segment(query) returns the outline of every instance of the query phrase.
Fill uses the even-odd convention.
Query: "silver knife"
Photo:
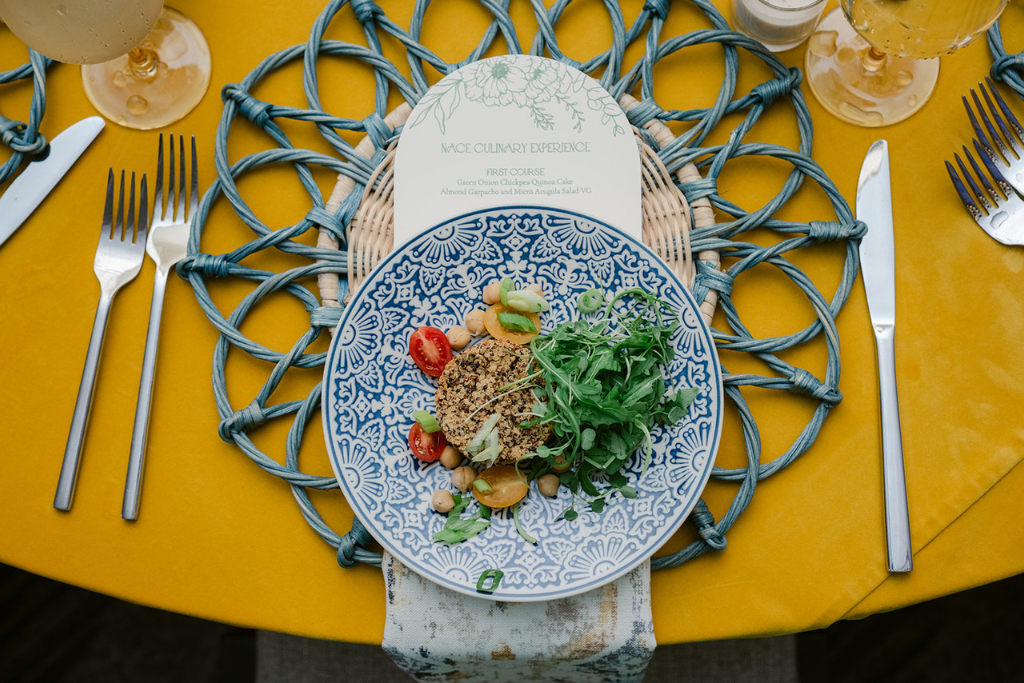
[[[871,321],[875,337],[878,362],[882,432],[885,515],[889,572],[910,572],[913,564],[896,382],[894,346],[895,320],[895,256],[888,148],[886,140],[879,140],[870,147],[865,157],[859,177],[856,204],[857,218],[867,224],[868,230],[860,245],[861,266]]]
[[[0,198],[0,246],[17,229],[47,195],[104,127],[105,123],[101,117],[94,116],[75,123],[55,137],[49,144],[49,153],[45,158],[32,161],[11,184]]]

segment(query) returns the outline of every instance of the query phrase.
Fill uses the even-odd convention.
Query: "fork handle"
[[[136,520],[138,512],[148,431],[163,303],[168,273],[158,268],[156,273],[139,388],[121,515],[124,520]]]
[[[97,371],[113,296],[103,293],[98,304],[83,371],[57,485],[53,507],[62,510],[70,510],[72,504],[84,443],[84,437],[90,413],[97,376]]]

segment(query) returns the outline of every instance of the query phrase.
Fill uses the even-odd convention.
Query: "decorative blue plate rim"
[[[709,479],[721,439],[724,398],[722,370],[710,330],[701,317],[697,303],[676,275],[650,248],[618,228],[578,212],[548,207],[516,204],[473,211],[459,215],[422,232],[394,249],[370,274],[345,307],[327,354],[321,392],[323,428],[330,462],[341,489],[354,512],[377,542],[406,566],[438,584],[464,594],[495,600],[518,602],[550,600],[572,596],[595,589],[622,576],[653,555],[678,530],[694,507]],[[416,327],[426,323],[442,328],[461,321],[464,314],[449,317],[447,323],[435,324],[430,321],[411,322],[412,315],[395,337],[402,337],[401,351],[405,357],[398,371],[415,370],[411,377],[430,397],[429,405],[412,405],[402,420],[401,398],[359,391],[352,405],[364,409],[361,415],[368,420],[387,421],[383,416],[376,420],[373,404],[365,395],[374,395],[384,400],[385,410],[398,406],[399,416],[389,428],[374,424],[373,428],[391,432],[386,435],[378,434],[377,447],[386,439],[389,448],[398,446],[401,453],[374,453],[374,445],[366,443],[370,431],[356,421],[344,440],[337,438],[334,425],[349,417],[341,414],[360,412],[333,400],[339,386],[350,374],[353,385],[378,381],[366,375],[379,375],[379,365],[347,370],[341,364],[342,349],[352,345],[342,340],[357,316],[372,317],[375,308],[366,302],[400,260],[410,258],[411,251],[428,244],[446,230],[455,234],[479,231],[482,240],[490,234],[489,230],[502,219],[521,222],[534,217],[546,221],[568,220],[576,230],[581,223],[605,231],[646,259],[649,267],[672,288],[670,294],[660,293],[663,298],[679,298],[686,308],[680,311],[680,320],[690,316],[686,328],[701,344],[709,377],[701,384],[711,390],[697,399],[706,401],[708,414],[701,417],[703,444],[694,447],[694,460],[701,456],[702,460],[696,470],[686,484],[688,488],[685,500],[668,499],[671,522],[642,510],[658,506],[659,500],[645,500],[644,493],[657,473],[684,468],[674,457],[672,462],[664,462],[669,457],[661,448],[657,448],[649,470],[640,481],[631,481],[640,493],[637,499],[627,501],[619,496],[609,500],[604,513],[597,515],[582,507],[574,531],[587,538],[586,545],[596,541],[601,547],[593,551],[597,559],[590,575],[581,569],[561,568],[568,579],[553,577],[544,585],[534,583],[534,573],[545,576],[551,575],[549,557],[528,559],[535,550],[544,555],[545,539],[553,550],[551,555],[574,561],[580,557],[580,540],[575,545],[558,536],[552,539],[541,535],[550,528],[530,528],[541,541],[534,547],[517,536],[508,510],[493,510],[491,527],[478,536],[453,546],[429,542],[429,536],[443,525],[444,517],[429,509],[429,491],[444,484],[450,489],[450,474],[437,463],[421,464],[409,452],[404,438],[394,443],[411,426],[411,409],[432,408],[434,380],[419,372],[408,356],[405,342]],[[630,519],[626,506],[637,515],[642,528],[648,520],[657,527],[656,533],[639,547],[624,531],[618,519],[613,522],[615,530],[590,529],[595,521],[601,526],[616,515]],[[520,509],[521,519],[529,517],[528,509],[552,517],[551,511],[561,512],[567,504],[568,494],[563,488],[557,501],[543,500],[533,487]],[[670,430],[659,428],[656,447],[678,449],[689,427],[695,427],[697,421],[692,412],[681,425]],[[476,580],[481,569],[504,569],[506,575],[498,589],[489,595],[476,592]],[[371,492],[390,493],[396,499],[395,489],[403,496],[410,496],[406,509],[385,510],[385,502],[374,512],[378,502]],[[395,348],[380,344],[374,348],[378,359],[393,364],[398,362]],[[380,481],[381,472],[366,473],[365,466],[373,468],[375,461],[392,470],[391,478]],[[504,263],[504,251],[499,250],[502,258],[485,271],[494,271],[494,275],[479,275],[477,285],[490,280]],[[397,527],[405,539],[397,537],[395,524],[410,521],[400,513],[411,511],[415,524]],[[425,534],[429,544],[421,549],[427,556],[418,555],[411,545],[424,543],[416,534]],[[467,310],[480,300],[469,293],[475,288],[469,287],[464,297]],[[543,330],[571,316],[565,315],[553,323],[549,318],[543,320]],[[582,264],[592,268],[605,268],[604,262],[593,260]],[[548,520],[551,528],[572,523]],[[688,369],[694,361],[679,356],[672,365],[683,359]],[[588,280],[585,286],[574,288],[575,294],[594,284]],[[421,284],[428,268],[423,267],[417,281]],[[564,309],[576,300],[574,295],[559,308]],[[379,392],[397,388],[378,384]],[[547,226],[539,228],[542,238],[546,239]],[[509,239],[521,235],[520,231],[510,231]],[[375,312],[382,315],[389,309],[380,306]],[[581,564],[594,561],[593,557],[582,557]],[[552,312],[545,316],[555,317],[556,304],[554,299]],[[507,562],[527,562],[527,566],[511,565]],[[510,569],[518,579],[508,580]],[[582,581],[571,578],[582,574],[586,577]],[[431,486],[429,479],[436,481],[438,486]],[[610,569],[597,569],[611,563]],[[504,528],[499,536],[495,528]],[[490,217],[495,223],[484,223]]]

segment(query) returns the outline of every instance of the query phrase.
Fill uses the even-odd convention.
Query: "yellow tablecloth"
[[[942,162],[971,139],[959,97],[986,73],[992,61],[983,40],[943,60],[938,90],[919,115],[881,131],[856,128],[835,120],[807,95],[815,126],[814,156],[852,204],[863,152],[879,136],[890,140],[897,244],[897,366],[915,558],[913,574],[889,577],[885,570],[876,359],[860,282],[838,320],[842,349],[842,404],[831,413],[811,451],[759,487],[753,503],[729,534],[729,549],[653,575],[655,632],[662,643],[784,633],[819,627],[947,594],[1024,571],[1024,468],[1017,466],[1024,454],[1024,249],[1000,246],[973,224],[949,185]],[[151,261],[114,302],[74,508],[65,515],[51,505],[99,289],[91,272],[108,166],[154,172],[157,134],[109,126],[39,209],[0,251],[0,562],[135,602],[234,624],[355,642],[380,643],[383,626],[383,582],[376,568],[339,569],[332,550],[306,525],[287,487],[219,438],[210,378],[215,333],[186,283],[172,276],[167,293],[140,520],[127,524],[119,515],[153,276]],[[203,188],[213,181],[212,143],[222,108],[218,88],[240,80],[270,53],[305,41],[322,1],[224,3],[183,0],[175,5],[196,20],[212,46],[214,69],[211,89],[196,111],[168,130],[197,135]],[[794,332],[814,316],[793,286],[768,269],[739,278],[734,295],[745,321],[759,337]],[[690,48],[656,70],[656,97],[666,109],[710,106],[723,72],[720,46]],[[281,166],[242,180],[241,193],[271,226],[292,225],[312,206],[292,171]],[[461,1],[430,8],[422,41],[449,61],[461,60],[480,37],[485,10]],[[785,450],[811,415],[812,403],[755,390],[746,392],[760,427],[766,461]],[[343,60],[326,60],[319,72],[327,110],[360,119],[372,110],[372,74]],[[84,95],[77,68],[56,64],[49,73],[43,133],[50,137],[93,111]],[[738,163],[718,183],[725,198],[752,210],[774,195],[789,169],[779,162]],[[586,59],[610,43],[610,26],[599,2],[571,7],[558,36],[568,55]],[[247,321],[246,334],[277,350],[289,348],[306,323],[305,313],[291,302],[271,301]],[[252,238],[223,200],[211,212],[205,251],[222,253]],[[249,403],[270,369],[238,354],[227,365],[234,407]],[[798,262],[830,298],[843,258],[835,248],[807,249]],[[300,64],[293,64],[256,91],[264,100],[303,107]],[[749,139],[796,145],[796,127],[786,103],[767,114]],[[783,214],[802,220],[831,218],[824,195],[808,186]],[[301,466],[309,473],[331,475],[318,423],[305,438]],[[352,512],[336,490],[311,496],[333,528],[347,530]],[[229,147],[231,159],[274,144],[245,122],[236,124]],[[663,37],[706,26],[691,4],[675,3]],[[729,414],[719,465],[738,466],[743,463],[738,418]],[[0,89],[0,111],[24,121],[31,89],[24,85]],[[26,62],[24,47],[0,27],[0,69]],[[822,374],[825,351],[814,344],[788,353],[786,360]],[[301,372],[274,395],[275,402],[304,397],[317,373]],[[346,8],[326,37],[362,43],[361,30]],[[717,517],[724,513],[736,486],[712,482],[705,496]],[[766,68],[745,57],[739,86],[745,91],[768,76]],[[282,454],[287,425],[276,425],[257,440],[267,452]],[[226,311],[247,291],[245,285],[225,282],[214,293]],[[512,3],[524,43],[534,34],[528,3]],[[1003,25],[1012,52],[1024,18],[1011,6]],[[397,24],[407,26],[412,2],[380,3]],[[722,357],[731,372],[764,370],[737,357]],[[296,145],[317,144],[315,132],[293,128]],[[802,66],[802,49],[781,55],[789,65]],[[315,174],[325,194],[333,187],[332,173]],[[641,2],[622,3],[628,20],[637,15]],[[391,60],[404,64],[393,40],[386,43]]]

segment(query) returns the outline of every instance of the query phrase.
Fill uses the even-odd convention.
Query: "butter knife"
[[[47,195],[95,138],[106,124],[101,117],[93,116],[73,124],[54,138],[49,144],[49,150],[47,156],[31,161],[0,197],[0,246],[17,229]]]
[[[878,364],[882,432],[884,493],[888,565],[889,572],[910,572],[913,564],[896,380],[894,344],[895,322],[895,256],[888,148],[886,140],[880,140],[871,145],[864,160],[859,177],[856,201],[856,217],[867,225],[868,231],[860,245],[861,268],[876,345]]]

